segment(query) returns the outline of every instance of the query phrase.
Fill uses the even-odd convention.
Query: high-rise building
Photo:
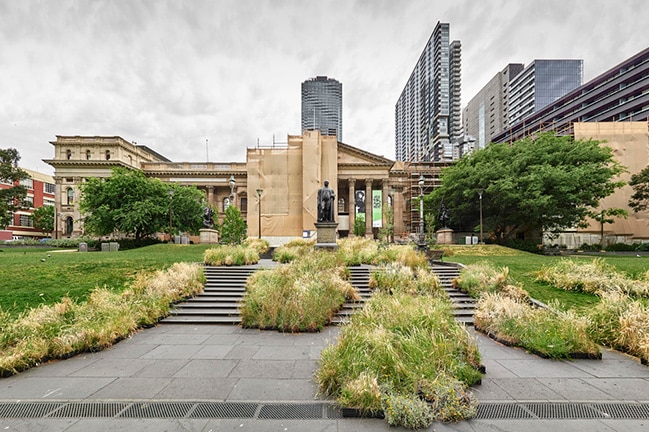
[[[318,76],[302,82],[301,91],[301,100],[302,104],[301,113],[302,130],[320,130],[323,135],[336,135],[339,142],[343,140],[342,107],[342,84],[337,80],[323,76]]]
[[[461,45],[459,41],[450,42],[450,24],[438,22],[419,58],[395,106],[395,156],[396,160],[413,162],[428,161],[450,161],[458,158],[458,151],[453,142],[462,135],[460,114],[461,86]]]
[[[464,109],[463,114],[464,133],[474,139],[474,150],[484,148],[494,136],[509,126],[508,120],[509,106],[509,87],[511,80],[523,70],[524,65],[519,63],[513,63],[507,65],[502,71],[498,73],[472,98]]]
[[[520,121],[570,92],[582,84],[583,74],[583,60],[537,60],[532,62],[510,82],[510,89],[509,124],[514,124]]]

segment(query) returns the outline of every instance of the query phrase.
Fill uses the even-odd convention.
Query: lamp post
[[[483,245],[483,206],[482,208],[483,200],[483,193],[484,191],[481,187],[478,191],[479,197],[479,209],[480,229],[480,238],[479,243]]]
[[[172,217],[173,213],[172,208],[172,203],[173,199],[174,191],[173,189],[169,189],[168,193],[169,193],[170,204],[169,209],[169,242],[172,243]]]
[[[425,242],[424,237],[424,229],[423,206],[423,189],[425,178],[424,180],[423,173],[419,178],[418,182],[420,194],[419,207],[420,212],[419,231],[420,229],[419,238],[419,245],[422,249]]]
[[[236,184],[236,180],[235,180],[233,175],[231,175],[229,180],[230,190],[231,188],[230,200],[230,204],[235,206],[236,208],[236,204],[234,200],[234,189]]]
[[[256,189],[256,190],[258,197],[258,230],[259,228],[258,238],[261,239],[261,198],[263,191],[262,189]]]

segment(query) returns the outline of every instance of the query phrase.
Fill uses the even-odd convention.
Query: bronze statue
[[[324,187],[318,190],[317,200],[318,204],[318,222],[334,222],[334,212],[335,194],[334,190],[329,187],[329,181],[325,179],[324,183]]]

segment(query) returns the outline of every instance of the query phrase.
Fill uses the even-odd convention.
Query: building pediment
[[[355,147],[339,142],[338,145],[338,165],[349,166],[388,166],[388,167],[392,166],[395,162],[382,156],[377,155]]]

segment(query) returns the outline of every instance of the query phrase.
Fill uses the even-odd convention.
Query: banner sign
[[[382,228],[382,190],[372,190],[372,209],[373,217],[372,222],[373,220],[372,226],[375,228]]]

